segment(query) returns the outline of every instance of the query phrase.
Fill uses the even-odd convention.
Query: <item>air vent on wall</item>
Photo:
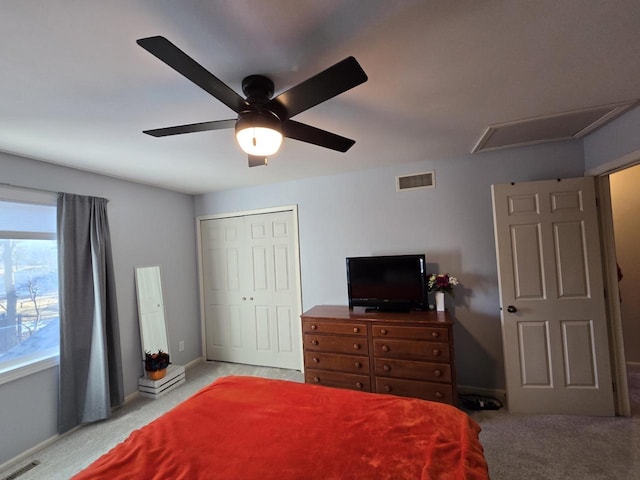
[[[489,126],[473,149],[472,153],[543,143],[581,138],[597,129],[636,105],[637,100],[595,107],[545,116],[493,125]]]
[[[432,172],[426,172],[396,177],[396,187],[397,191],[403,191],[423,188],[427,188],[435,186],[434,177],[434,173]]]

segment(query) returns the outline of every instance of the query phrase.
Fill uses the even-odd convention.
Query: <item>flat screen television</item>
[[[358,307],[365,307],[369,310],[396,311],[425,310],[426,304],[426,267],[424,254],[354,257],[346,258],[347,279],[349,308]]]

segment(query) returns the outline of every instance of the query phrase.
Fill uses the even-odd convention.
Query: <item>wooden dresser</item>
[[[322,385],[420,398],[452,404],[456,403],[456,391],[453,336],[452,331],[453,321],[449,313],[432,311],[401,313],[379,312],[366,312],[360,308],[349,309],[345,306],[316,306],[302,315],[305,381]]]

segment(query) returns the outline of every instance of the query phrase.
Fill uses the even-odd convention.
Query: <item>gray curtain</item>
[[[62,193],[58,195],[57,212],[58,243],[59,257],[60,333],[59,433],[63,433],[78,425],[108,418],[112,407],[123,403],[124,399],[117,306],[106,199]]]

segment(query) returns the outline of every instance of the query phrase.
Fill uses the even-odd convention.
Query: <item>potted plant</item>
[[[158,353],[145,352],[145,370],[149,379],[154,380],[158,380],[162,378],[166,375],[166,370],[171,361],[168,353],[158,350]]]
[[[444,293],[448,293],[455,298],[454,287],[460,284],[457,278],[448,274],[431,274],[428,278],[428,292],[435,292],[436,308],[439,311],[444,311]]]

